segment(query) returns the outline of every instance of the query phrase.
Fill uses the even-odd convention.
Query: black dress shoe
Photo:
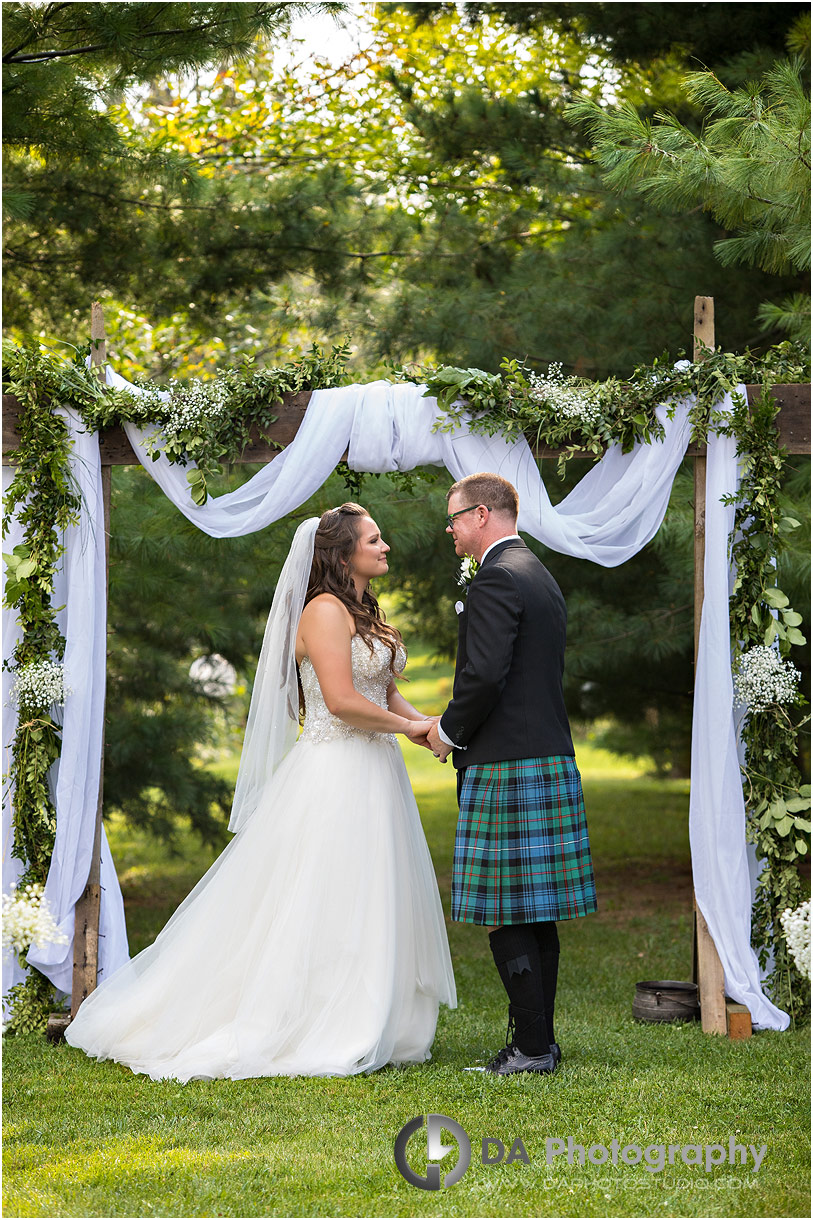
[[[562,1062],[562,1052],[557,1042],[550,1042],[550,1050],[557,1067]]]
[[[508,1075],[523,1072],[530,1072],[540,1074],[551,1074],[556,1070],[557,1062],[553,1053],[537,1056],[530,1056],[521,1051],[516,1044],[511,1044],[500,1050],[495,1058],[487,1065],[485,1070],[497,1075]]]

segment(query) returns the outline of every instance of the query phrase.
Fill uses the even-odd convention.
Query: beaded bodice
[[[316,742],[353,737],[375,740],[395,741],[395,736],[353,727],[330,713],[324,701],[318,679],[309,658],[304,657],[299,667],[306,708],[304,725],[300,740]],[[358,633],[351,639],[351,653],[353,684],[356,690],[371,702],[382,708],[387,708],[387,691],[391,678],[389,649],[380,639],[372,638],[373,652]],[[395,660],[395,670],[400,673],[404,667],[407,655],[400,645]]]

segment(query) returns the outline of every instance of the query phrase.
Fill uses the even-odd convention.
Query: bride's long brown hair
[[[386,622],[384,614],[368,586],[359,602],[352,580],[352,556],[358,542],[361,520],[370,514],[358,503],[348,502],[323,514],[315,535],[313,561],[304,605],[321,593],[330,593],[337,597],[352,615],[357,631],[372,652],[374,638],[381,639],[391,652],[390,668],[393,672],[398,647],[402,642],[400,633]]]

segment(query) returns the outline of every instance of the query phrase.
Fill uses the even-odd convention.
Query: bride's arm
[[[427,721],[436,722],[440,716],[428,716],[421,712],[408,702],[400,692],[394,679],[390,683],[387,693],[388,706],[390,710],[412,721]]]
[[[349,614],[337,599],[322,595],[306,605],[300,621],[298,640],[313,665],[326,706],[331,713],[353,727],[385,733],[404,733],[413,740],[423,740],[432,722],[423,720],[419,721],[378,706],[367,699],[353,687],[351,651],[352,624]]]

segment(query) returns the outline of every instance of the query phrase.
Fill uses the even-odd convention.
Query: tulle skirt
[[[66,1034],[66,1042],[97,1058],[111,1058],[155,1079],[242,1078],[278,1075],[347,1075],[377,1069],[389,1063],[416,1063],[429,1059],[440,1003],[456,1005],[454,978],[434,871],[400,749],[391,739],[356,737],[320,742],[299,741],[277,769],[261,806],[173,915],[155,942],[105,981],[84,1002]]]

